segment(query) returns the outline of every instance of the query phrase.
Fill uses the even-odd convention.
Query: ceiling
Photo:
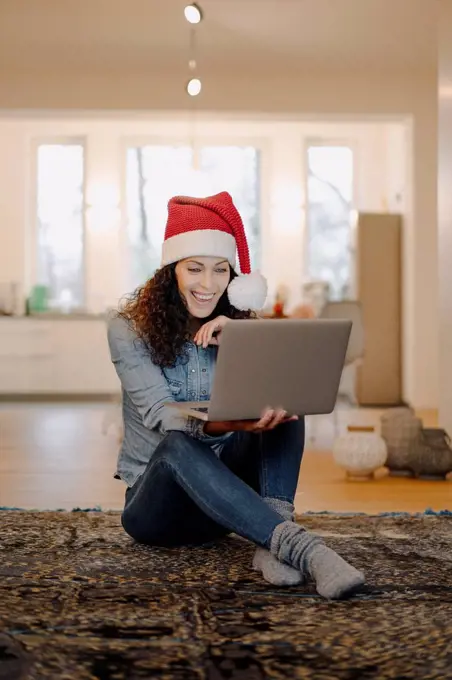
[[[208,72],[216,71],[286,73],[333,70],[390,72],[395,71],[425,72],[436,69],[436,0],[199,0],[206,16],[197,29],[198,59],[200,68]],[[111,73],[175,72],[187,69],[189,28],[183,14],[184,0],[0,0],[0,71]]]

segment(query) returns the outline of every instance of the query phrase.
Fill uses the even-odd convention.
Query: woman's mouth
[[[193,291],[191,291],[191,293],[198,303],[204,304],[208,303],[212,301],[214,297],[214,294],[204,294]]]

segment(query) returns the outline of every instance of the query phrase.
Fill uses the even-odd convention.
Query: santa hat
[[[229,301],[236,308],[242,310],[259,310],[264,306],[267,293],[267,284],[265,278],[258,272],[251,273],[249,251],[242,220],[228,192],[222,192],[213,196],[202,198],[179,196],[171,198],[168,204],[168,215],[162,252],[162,267],[188,257],[201,256],[224,257],[235,269],[237,251],[242,274],[233,279],[228,288]]]

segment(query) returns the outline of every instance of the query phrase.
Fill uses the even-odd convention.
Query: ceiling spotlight
[[[203,13],[200,7],[197,3],[192,3],[184,8],[184,13],[185,17],[189,23],[193,24],[197,24],[201,22],[203,18]]]
[[[190,96],[197,96],[201,92],[202,84],[200,79],[196,78],[193,78],[188,81],[186,88],[187,92]]]

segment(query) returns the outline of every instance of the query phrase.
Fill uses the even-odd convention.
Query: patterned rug
[[[113,680],[147,678],[203,680],[249,680],[291,678],[362,680],[371,679],[452,678],[452,518],[448,516],[351,516],[307,515],[302,524],[324,535],[327,542],[368,575],[367,589],[346,602],[328,602],[317,596],[312,585],[282,589],[271,587],[250,569],[253,546],[234,535],[215,545],[185,550],[151,549],[134,544],[123,532],[118,513],[84,512],[11,512],[0,512],[0,680]]]

